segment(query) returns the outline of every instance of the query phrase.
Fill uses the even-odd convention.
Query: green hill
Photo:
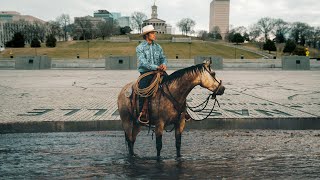
[[[10,57],[10,52],[12,52],[14,56],[23,55],[41,55],[45,54],[52,58],[76,58],[78,54],[82,58],[88,58],[88,50],[89,52],[89,58],[103,58],[111,54],[114,55],[135,55],[135,49],[139,42],[138,40],[133,41],[126,43],[120,43],[112,42],[101,40],[93,40],[89,42],[83,41],[78,41],[58,42],[57,47],[53,48],[47,48],[43,43],[41,48],[32,48],[28,47],[22,48],[8,48],[3,52],[1,54],[2,57],[6,58]],[[235,52],[235,49],[231,47],[225,46],[221,44],[199,41],[194,41],[190,44],[186,43],[173,43],[165,39],[170,39],[169,35],[168,37],[162,38],[163,40],[157,42],[163,47],[166,56],[170,59],[175,59],[178,54],[179,59],[187,59],[192,58],[199,55],[214,55],[229,59],[234,59],[236,55],[238,60],[242,54],[247,59],[252,59],[261,58],[261,56],[250,52],[238,49]],[[137,37],[131,38],[132,39],[139,39],[138,35]]]

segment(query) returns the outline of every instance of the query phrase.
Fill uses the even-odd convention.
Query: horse
[[[157,157],[160,158],[160,154],[162,147],[162,137],[165,127],[174,123],[175,134],[176,156],[181,158],[180,148],[181,150],[181,139],[182,133],[185,127],[186,117],[186,98],[193,88],[199,85],[213,92],[214,95],[223,95],[225,88],[222,84],[222,81],[217,79],[215,76],[215,72],[210,69],[211,61],[205,60],[203,63],[175,71],[170,75],[164,77],[158,91],[151,99],[149,103],[150,121],[149,123],[155,127]],[[131,89],[135,82],[131,82],[123,87],[118,96],[118,109],[122,123],[122,126],[125,133],[125,139],[128,146],[129,154],[131,156],[135,156],[134,151],[134,145],[137,136],[141,129],[141,125],[137,123],[135,117],[130,110],[132,107],[130,99],[126,93],[128,93],[128,89]]]

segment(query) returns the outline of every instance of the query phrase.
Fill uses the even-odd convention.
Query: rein
[[[187,104],[186,101],[184,102],[182,106],[180,106],[180,103],[175,99],[171,93],[167,84],[165,84],[166,87],[169,94],[165,93],[163,89],[164,88],[161,88],[161,92],[173,103],[174,107],[177,111],[179,114],[179,118],[178,118],[179,120],[182,112],[183,112],[184,108],[184,104],[186,104],[186,106],[190,111],[195,112],[202,112],[207,106],[210,99],[214,99],[214,104],[209,114],[205,117],[201,119],[197,119],[191,118],[196,121],[201,121],[207,119],[212,113],[216,104],[217,103],[220,108],[220,106],[219,102],[216,97],[216,96],[221,86],[222,82],[222,80],[220,80],[220,82],[213,76],[211,76],[215,81],[219,83],[219,84],[215,92],[211,93],[206,99],[205,101],[198,105],[192,107]],[[209,70],[205,68],[206,71],[210,74],[211,74],[211,69]],[[201,109],[196,109],[202,106],[204,105],[205,106]]]
[[[220,108],[220,105],[218,99],[217,101],[216,95],[221,86],[222,82],[222,80],[220,80],[220,82],[213,76],[211,76],[215,81],[219,83],[219,84],[215,92],[214,92],[207,97],[205,101],[198,105],[192,107],[187,104],[187,108],[191,111],[195,113],[196,112],[202,112],[207,106],[210,99],[214,99],[214,104],[209,113],[207,116],[201,119],[197,119],[191,118],[196,121],[201,121],[207,119],[212,113],[216,104],[217,103]],[[209,71],[206,67],[205,69],[210,75],[211,73],[211,69],[209,66]],[[203,108],[201,109],[195,109],[200,107],[203,106]]]

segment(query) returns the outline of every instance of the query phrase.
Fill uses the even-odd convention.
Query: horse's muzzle
[[[225,90],[225,87],[222,85],[220,85],[216,93],[216,95],[223,95]]]

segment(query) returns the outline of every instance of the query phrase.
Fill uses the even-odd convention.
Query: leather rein
[[[212,113],[216,104],[217,103],[220,108],[220,105],[216,97],[217,94],[221,86],[222,82],[222,80],[218,81],[215,77],[211,75],[211,70],[210,66],[208,71],[208,69],[204,67],[205,69],[211,76],[215,81],[219,83],[219,84],[216,90],[208,96],[204,102],[196,106],[192,107],[187,104],[185,100],[182,104],[182,105],[177,101],[171,93],[167,84],[166,83],[164,84],[168,92],[168,93],[165,92],[162,84],[159,87],[163,95],[171,101],[174,107],[178,113],[178,119],[180,119],[181,115],[184,111],[186,107],[191,111],[194,112],[202,112],[207,106],[210,99],[215,99],[214,104],[211,110],[207,116],[203,118],[199,119],[191,118],[196,121],[201,121],[207,119]],[[204,107],[200,109],[196,109],[202,106],[204,105]]]

